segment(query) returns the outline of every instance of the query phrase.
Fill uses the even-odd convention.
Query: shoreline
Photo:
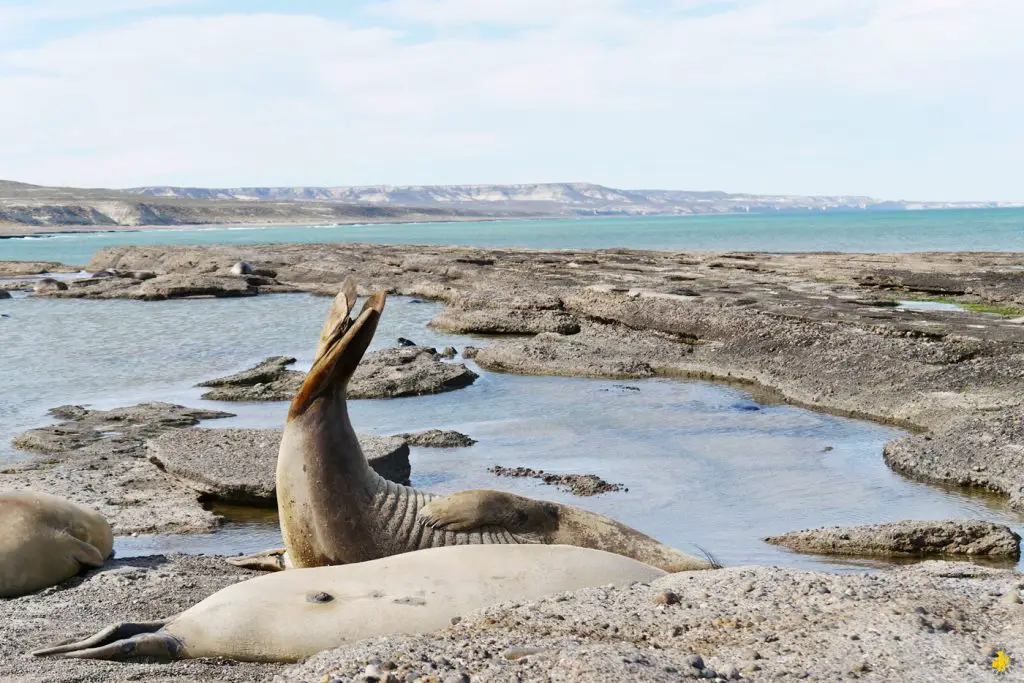
[[[193,230],[248,229],[264,229],[298,227],[336,227],[374,225],[443,224],[448,223],[479,222],[483,223],[513,220],[540,220],[565,218],[570,219],[579,217],[557,216],[517,216],[513,217],[497,216],[468,217],[446,216],[434,218],[429,216],[418,216],[407,220],[392,218],[385,220],[374,220],[370,217],[350,220],[277,222],[201,223],[150,225],[49,225],[31,226],[20,224],[0,223],[0,240],[80,234],[132,233],[168,231],[172,232]]]

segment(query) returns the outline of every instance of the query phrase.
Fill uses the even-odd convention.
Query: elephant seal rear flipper
[[[168,633],[161,631],[171,620],[149,622],[125,622],[109,626],[94,635],[82,640],[35,650],[30,655],[39,656],[60,655],[71,658],[119,660],[140,657],[153,657],[164,660],[182,659],[183,645],[179,640]]]

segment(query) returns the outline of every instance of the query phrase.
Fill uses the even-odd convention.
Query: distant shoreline
[[[522,215],[514,216],[492,215],[468,216],[464,215],[391,217],[380,219],[361,217],[345,220],[317,221],[313,220],[261,222],[189,223],[146,225],[30,225],[15,223],[0,223],[0,240],[75,234],[124,233],[242,228],[335,227],[377,225],[441,224],[470,222],[481,223],[512,221],[622,219],[677,218],[741,218],[802,217],[810,215],[830,216],[858,214],[864,215],[941,213],[989,211],[1023,211],[1024,206],[997,207],[902,208],[853,210],[849,209],[740,212],[735,211],[699,213],[569,215]]]
[[[124,226],[120,225],[42,225],[34,226],[10,223],[0,223],[0,240],[58,235],[105,233],[132,233],[141,232],[239,228],[259,228],[316,227],[408,224],[425,223],[490,222],[509,220],[542,220],[577,217],[557,216],[519,216],[515,217],[493,216],[448,216],[442,217],[418,216],[410,219],[392,218],[385,220],[362,219],[347,221],[310,221],[255,223],[210,223]]]

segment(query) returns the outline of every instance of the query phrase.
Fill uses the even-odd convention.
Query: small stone
[[[445,358],[451,359],[456,357],[457,351],[453,346],[447,346],[441,351],[440,355]]]
[[[502,652],[502,656],[507,660],[513,661],[535,654],[542,652],[541,648],[526,646],[513,646]]]
[[[470,683],[470,678],[467,674],[460,672],[449,674],[443,679],[443,683]]]
[[[654,597],[653,602],[654,604],[665,605],[672,605],[680,603],[680,596],[673,591],[667,590],[660,593]]]
[[[240,261],[233,264],[230,270],[231,274],[239,276],[252,274],[252,267],[248,262]]]
[[[705,668],[704,661],[701,656],[697,655],[689,655],[683,660],[685,664],[696,669],[702,670]]]
[[[700,674],[702,678],[713,679],[718,677],[718,673],[713,669],[709,667],[707,667],[701,670]]]
[[[67,283],[51,278],[42,278],[34,285],[33,290],[36,294],[57,291],[64,291],[68,289]]]
[[[463,348],[462,354],[463,358],[468,359],[475,358],[478,353],[480,349],[476,347],[471,346],[467,346]]]
[[[1001,597],[1000,602],[1004,604],[1011,605],[1022,604],[1022,598],[1017,590],[1011,590],[1005,594]]]
[[[403,347],[413,347],[418,346],[415,342],[407,338],[399,337],[397,341],[398,346]]]
[[[863,673],[870,672],[871,668],[869,662],[865,659],[860,659],[853,662],[849,667],[849,671],[855,673]]]
[[[735,665],[727,665],[718,671],[719,676],[723,678],[736,680],[740,678],[741,674],[739,667]]]

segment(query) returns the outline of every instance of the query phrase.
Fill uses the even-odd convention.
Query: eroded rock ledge
[[[615,483],[610,483],[593,474],[568,474],[552,473],[525,467],[506,467],[497,465],[488,468],[489,472],[502,477],[524,477],[540,479],[544,484],[556,486],[577,496],[592,496],[607,492],[628,491],[629,489]]]
[[[1006,526],[975,520],[907,521],[857,526],[833,527],[796,531],[763,539],[768,543],[784,546],[798,552],[837,555],[885,556],[894,555],[922,556],[929,555],[958,555],[1015,558],[1020,557],[1020,537]]]
[[[479,376],[460,363],[446,363],[435,349],[429,347],[406,346],[367,352],[348,384],[347,397],[351,399],[376,399],[433,394],[462,388],[473,383]],[[198,386],[214,388],[202,395],[204,399],[226,401],[278,401],[291,400],[305,379],[305,373],[288,369],[296,358],[276,356],[267,359],[252,368],[233,375],[204,382]]]
[[[44,491],[96,508],[109,520],[116,534],[192,532],[213,531],[223,520],[205,508],[210,501],[249,505],[275,505],[275,472],[281,429],[212,429],[192,427],[200,421],[232,416],[227,412],[193,409],[166,403],[147,403],[108,411],[89,410],[80,406],[62,406],[50,412],[65,421],[25,432],[14,439],[15,446],[41,455],[0,470],[0,489],[31,489]],[[371,466],[381,475],[399,483],[410,483],[409,446],[400,438],[359,435],[360,442]]]
[[[208,499],[237,504],[276,505],[276,465],[282,434],[281,429],[214,429],[196,428],[166,433],[148,442],[146,450],[151,461]],[[371,467],[380,475],[395,482],[408,485],[411,473],[408,445],[402,439],[361,434],[357,437]]]

